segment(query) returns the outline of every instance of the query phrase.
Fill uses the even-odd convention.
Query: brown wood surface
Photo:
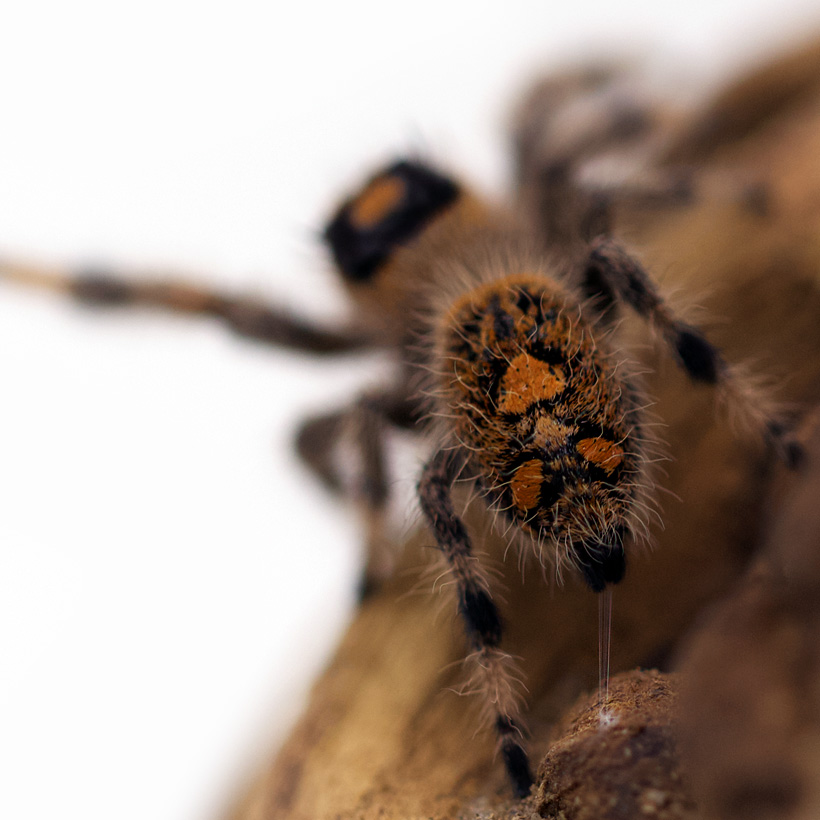
[[[514,804],[490,732],[476,730],[475,703],[455,691],[464,683],[460,663],[466,647],[447,591],[435,596],[414,570],[429,564],[432,536],[422,531],[406,547],[402,569],[394,580],[361,607],[290,738],[230,814],[231,820],[291,820],[532,817],[535,803]],[[692,208],[624,223],[622,236],[641,256],[667,289],[675,289],[700,306],[710,334],[732,362],[747,362],[769,377],[777,396],[804,412],[820,395],[820,46],[813,45],[757,72],[732,86],[709,106],[672,153],[712,173],[766,181],[770,192],[768,213],[757,215],[729,200],[703,202]],[[651,389],[672,458],[661,481],[664,529],[656,528],[653,551],[632,557],[626,581],[614,592],[613,670],[673,666],[680,643],[709,606],[731,598],[761,539],[761,529],[783,497],[770,494],[771,458],[714,410],[710,389],[691,385],[666,355],[646,349]],[[520,659],[528,689],[528,726],[533,761],[537,764],[549,749],[551,728],[578,695],[595,687],[597,666],[597,599],[572,579],[563,588],[546,581],[532,565],[522,582],[513,556],[505,564],[496,552],[504,583],[505,646]],[[714,782],[698,775],[695,798],[714,796]],[[718,817],[722,808],[711,797],[703,804]],[[614,807],[602,817],[621,817]]]

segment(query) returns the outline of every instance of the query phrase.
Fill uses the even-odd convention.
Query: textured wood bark
[[[715,605],[687,643],[681,664],[684,674],[680,736],[684,761],[691,781],[710,817],[726,819],[783,818],[807,820],[820,816],[820,504],[820,429],[816,413],[807,424],[811,427],[807,464],[799,475],[784,477],[777,491],[772,517],[760,556],[729,595]]]
[[[533,806],[538,816],[548,818],[572,818],[576,820],[599,820],[610,817],[638,818],[646,815],[656,820],[697,820],[700,815],[680,760],[678,737],[678,678],[656,672],[636,671],[620,675],[612,681],[603,720],[597,693],[584,699],[564,717],[555,730],[556,740],[547,752]]]
[[[474,703],[456,693],[462,683],[463,637],[447,592],[435,598],[414,572],[400,571],[395,580],[362,606],[289,740],[231,814],[232,820],[384,818],[529,817],[537,810],[545,816],[584,817],[585,792],[582,786],[557,816],[543,802],[513,803],[489,732],[476,732]],[[726,200],[628,223],[623,236],[667,287],[678,289],[705,307],[711,335],[732,362],[751,361],[778,386],[778,396],[805,409],[820,399],[820,46],[814,45],[750,74],[718,96],[669,155],[701,166],[706,173],[764,180],[770,187],[770,208],[760,216]],[[706,608],[725,601],[711,628],[724,633],[741,592],[734,591],[752,561],[765,522],[778,497],[770,494],[771,460],[714,412],[711,391],[691,385],[665,355],[649,353],[650,386],[672,455],[662,485],[673,493],[663,501],[664,528],[655,532],[656,548],[649,554],[633,556],[627,578],[614,594],[613,670],[673,666],[679,646]],[[550,748],[551,728],[580,693],[594,689],[597,665],[597,600],[577,582],[558,588],[532,567],[523,581],[513,558],[506,562],[488,537],[486,548],[501,569],[504,588],[505,646],[521,660],[528,687],[530,750],[536,765]],[[732,744],[746,743],[746,735],[725,730],[726,744],[703,752],[713,722],[734,719],[708,706],[702,688],[711,692],[721,651],[690,650],[683,673],[694,677],[692,701],[685,719],[694,798],[716,817],[754,817],[754,799],[745,802],[746,814],[731,813],[718,798],[714,755],[733,760]],[[429,565],[430,534],[416,535],[405,550],[402,571]],[[818,691],[819,670],[798,654],[801,692]],[[792,522],[811,512],[807,541],[817,542],[817,504],[802,496]],[[769,553],[786,556],[780,544],[795,537],[781,526],[769,532]],[[814,817],[818,814],[789,814],[799,803],[778,800],[773,786],[775,812],[765,817]],[[615,800],[599,817],[631,817]],[[756,622],[745,618],[746,645],[754,647]],[[790,618],[789,629],[806,638],[801,619]],[[697,817],[686,798],[679,817]],[[765,720],[747,727],[749,732],[766,732]],[[779,645],[778,633],[764,630],[766,640]],[[802,476],[792,477],[792,492],[798,493]],[[790,679],[784,684],[790,693],[798,684]],[[811,629],[820,621],[812,608]],[[818,733],[807,736],[816,750]]]

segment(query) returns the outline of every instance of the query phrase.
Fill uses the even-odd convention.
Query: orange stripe
[[[611,474],[622,462],[624,455],[623,451],[616,443],[601,437],[584,439],[577,442],[576,448],[587,460],[605,470]]]
[[[405,182],[398,177],[388,176],[376,180],[370,185],[355,199],[350,208],[349,215],[350,220],[354,227],[362,229],[369,229],[380,223],[388,213],[394,210],[405,194]]]
[[[565,387],[566,382],[560,373],[544,362],[525,353],[521,353],[512,360],[504,375],[501,385],[503,392],[498,409],[504,413],[521,413],[538,400],[551,399]]]
[[[540,491],[543,480],[542,463],[538,458],[523,463],[516,471],[510,483],[511,490],[515,506],[525,511],[538,506],[540,499]]]

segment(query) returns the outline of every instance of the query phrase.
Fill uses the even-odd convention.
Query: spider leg
[[[769,213],[769,186],[757,179],[745,179],[729,172],[703,174],[696,163],[669,151],[679,138],[681,112],[661,101],[627,65],[614,65],[592,66],[545,78],[530,91],[514,117],[512,133],[517,184],[521,202],[551,243],[570,243],[579,236],[588,239],[611,231],[612,213],[624,208],[640,211],[688,207],[700,201],[733,201],[757,217]]]
[[[543,166],[533,171],[532,182],[520,188],[525,208],[535,220],[535,228],[552,243],[558,243],[573,252],[578,240],[589,241],[599,236],[612,234],[617,215],[621,214],[623,208],[638,212],[651,213],[661,209],[689,208],[703,201],[735,203],[753,216],[762,217],[768,214],[771,208],[769,188],[764,182],[733,177],[728,174],[705,177],[690,168],[668,168],[643,172],[640,176],[626,180],[612,181],[579,178],[579,169],[573,162],[561,160]]]
[[[660,208],[670,209],[691,207],[703,202],[720,202],[733,203],[754,216],[763,217],[770,213],[771,207],[769,186],[765,182],[727,173],[706,175],[691,167],[681,166],[673,166],[644,171],[633,179],[611,183],[591,181],[580,182],[579,185],[593,201],[602,200],[613,210],[623,207],[646,212],[652,212]]]
[[[643,172],[639,178],[611,183],[605,181],[580,183],[581,187],[591,196],[605,199],[611,207],[625,206],[644,209],[687,207],[691,205],[698,199],[700,192],[696,184],[696,175],[692,169]]]
[[[303,461],[331,492],[351,498],[361,508],[366,530],[367,560],[360,589],[362,598],[373,591],[392,574],[395,555],[393,546],[385,531],[385,517],[390,496],[389,473],[385,451],[385,434],[387,425],[412,429],[420,418],[419,404],[399,390],[364,394],[349,407],[307,419],[299,428],[296,438],[296,449]],[[336,464],[337,444],[346,439],[354,446],[357,460],[352,485],[340,476]]]
[[[694,381],[714,385],[733,410],[751,427],[770,443],[789,466],[796,466],[802,455],[801,447],[791,438],[789,427],[742,378],[729,364],[718,349],[707,340],[701,330],[680,320],[663,299],[656,286],[640,263],[612,239],[602,235],[591,243],[583,274],[583,287],[587,294],[598,300],[598,307],[604,311],[618,302],[626,303],[655,328],[672,351],[678,363]]]
[[[173,279],[129,280],[102,269],[70,271],[26,265],[0,259],[0,278],[30,286],[43,287],[64,293],[85,304],[97,307],[136,308],[153,308],[186,315],[213,317],[238,335],[264,343],[317,354],[343,353],[377,346],[373,339],[352,327],[322,328],[283,309],[268,305],[256,299],[236,296],[191,283]]]
[[[444,556],[457,587],[458,607],[468,640],[472,647],[476,681],[480,686],[486,709],[492,716],[506,770],[516,796],[522,798],[527,796],[533,783],[528,756],[522,744],[515,690],[515,681],[510,672],[510,657],[499,648],[503,631],[500,616],[489,591],[489,586],[472,554],[471,544],[463,523],[455,513],[451,497],[451,488],[456,476],[455,466],[449,452],[439,451],[425,467],[419,485],[419,494],[422,511],[435,534],[437,544]]]
[[[512,122],[512,137],[519,184],[525,185],[539,169],[559,162],[577,167],[591,158],[613,151],[646,152],[648,143],[663,125],[663,112],[658,103],[624,64],[583,66],[578,70],[549,75],[534,85],[519,105]]]
[[[367,559],[360,589],[361,598],[376,590],[392,573],[395,555],[394,545],[390,544],[385,529],[386,510],[390,495],[387,462],[385,455],[385,420],[377,396],[365,395],[357,401],[349,418],[352,440],[360,454],[359,472],[353,489],[354,497],[362,511],[366,534]]]
[[[344,489],[344,484],[337,472],[333,457],[336,443],[341,438],[345,420],[349,407],[331,413],[309,417],[299,424],[294,443],[297,453],[302,461],[330,492],[340,495]]]

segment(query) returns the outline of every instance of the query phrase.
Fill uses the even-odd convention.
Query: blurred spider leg
[[[659,208],[683,209],[704,201],[732,201],[756,216],[765,216],[770,208],[770,196],[765,183],[748,181],[727,176],[702,179],[691,169],[662,170],[644,174],[638,179],[610,183],[579,179],[576,168],[570,163],[556,163],[541,169],[535,183],[525,194],[538,220],[538,229],[553,242],[563,243],[571,252],[578,237],[588,241],[612,232],[622,208],[638,211],[653,211]]]
[[[387,425],[412,429],[420,418],[420,404],[398,390],[362,395],[352,406],[308,419],[301,425],[296,437],[297,452],[304,462],[331,492],[352,497],[361,509],[366,531],[367,560],[360,589],[362,598],[376,589],[393,573],[396,547],[386,533],[386,514],[390,497],[389,476],[384,442]],[[342,480],[336,463],[337,445],[347,438],[356,450],[357,464],[352,486]]]
[[[444,556],[457,587],[458,607],[473,652],[469,659],[474,664],[474,680],[484,700],[485,710],[493,720],[505,766],[515,794],[519,799],[527,796],[533,783],[528,756],[522,744],[515,676],[511,672],[511,657],[501,650],[502,624],[497,608],[490,595],[489,585],[472,553],[471,544],[463,523],[455,513],[451,497],[451,490],[457,471],[450,454],[440,450],[425,467],[419,485],[419,494],[422,511],[435,534],[437,544]]]
[[[780,457],[791,467],[797,466],[802,454],[801,448],[792,437],[789,425],[766,402],[765,397],[748,384],[724,358],[719,350],[706,339],[701,330],[680,320],[663,299],[656,286],[640,263],[610,238],[603,236],[592,241],[584,273],[584,288],[589,295],[597,297],[602,308],[616,301],[625,302],[653,326],[671,349],[679,364],[693,380],[715,386],[732,411],[774,447]]]
[[[354,489],[354,496],[362,511],[366,535],[367,558],[360,593],[363,598],[376,589],[393,573],[396,546],[389,542],[386,531],[386,512],[390,494],[384,443],[385,433],[385,420],[378,397],[364,395],[354,406],[350,419],[352,438],[361,455],[360,470]]]
[[[695,181],[695,172],[689,168],[676,171],[657,171],[642,173],[639,179],[610,184],[604,183],[580,183],[583,189],[593,197],[603,198],[612,207],[623,206],[650,209],[661,207],[673,208],[690,206],[699,199],[699,190]]]
[[[534,228],[545,237],[551,247],[561,249],[570,254],[576,249],[580,237],[587,238],[610,232],[612,221],[612,204],[608,195],[588,192],[578,185],[576,168],[570,160],[559,160],[539,167],[521,187],[521,196],[525,213],[531,214],[534,219]]]
[[[613,209],[622,207],[647,211],[663,208],[669,209],[686,208],[705,202],[720,202],[733,203],[755,216],[766,216],[771,208],[769,187],[762,180],[754,180],[729,173],[704,175],[692,168],[682,167],[647,170],[634,179],[615,183],[579,182],[579,186],[593,199],[604,199]]]
[[[600,94],[604,87],[617,79],[618,71],[601,71],[596,68],[584,75],[569,75],[563,78],[552,78],[537,85],[523,102],[513,122],[513,138],[518,184],[524,184],[546,167],[557,164],[572,164],[577,167],[589,159],[613,150],[646,151],[645,143],[661,126],[657,103],[638,94],[626,97],[622,94]],[[584,104],[584,96],[590,101],[597,97],[593,106]]]
[[[318,354],[344,353],[375,346],[373,340],[353,327],[323,328],[283,310],[252,298],[239,297],[195,284],[175,279],[127,279],[104,270],[73,271],[22,264],[0,259],[0,279],[35,287],[41,287],[63,293],[87,305],[104,308],[156,308],[175,313],[216,318],[238,335],[268,344]]]
[[[339,475],[334,462],[334,448],[341,435],[349,408],[345,408],[328,414],[313,416],[300,423],[295,439],[295,447],[298,455],[303,462],[330,492],[341,495],[345,487]]]
[[[564,243],[571,251],[580,236],[586,241],[612,232],[616,217],[622,207],[646,210],[661,208],[683,208],[691,206],[709,192],[716,198],[720,194],[741,200],[745,206],[746,188],[731,187],[727,180],[726,190],[707,192],[688,169],[648,173],[635,180],[611,182],[579,178],[579,170],[571,161],[558,161],[540,168],[533,185],[524,189],[526,198],[538,220],[538,229],[552,242]]]

